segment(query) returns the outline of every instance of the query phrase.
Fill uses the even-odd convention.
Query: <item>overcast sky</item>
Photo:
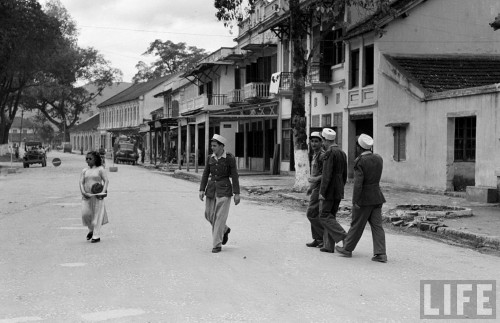
[[[146,50],[150,43],[157,39],[164,41],[170,40],[176,43],[184,42],[190,45],[205,49],[210,52],[214,51],[221,47],[233,47],[236,43],[232,41],[236,35],[231,35],[228,29],[215,18],[215,9],[212,0],[70,0],[60,0],[77,24],[79,31],[79,46],[84,47],[93,47],[103,54],[113,67],[120,69],[123,73],[123,81],[130,82],[136,71],[135,65],[140,61],[151,62],[155,57],[142,55]],[[39,2],[44,4],[45,0]]]

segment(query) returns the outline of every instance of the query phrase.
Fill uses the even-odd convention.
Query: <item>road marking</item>
[[[28,322],[39,321],[43,320],[42,318],[38,317],[17,317],[19,318],[4,319],[0,319],[0,323],[15,323]]]
[[[60,264],[60,266],[67,267],[81,267],[86,266],[86,263],[62,263],[64,264]]]
[[[145,311],[144,311],[140,309],[122,309],[120,310],[114,310],[98,312],[91,313],[85,314],[82,315],[82,318],[89,321],[102,321],[130,316],[140,315],[145,314]]]
[[[86,230],[89,228],[82,226],[78,226],[80,227],[60,227],[57,229],[70,230]]]
[[[56,203],[52,205],[56,206],[79,206],[82,204],[80,203]]]

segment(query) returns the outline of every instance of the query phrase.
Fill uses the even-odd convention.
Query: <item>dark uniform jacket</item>
[[[323,163],[323,157],[325,153],[324,149],[320,149],[319,152],[314,154],[311,163],[311,177],[314,177],[322,175]],[[321,184],[321,180],[318,181],[310,184],[310,188],[313,189],[319,188]]]
[[[362,206],[377,205],[382,204],[386,201],[379,185],[383,167],[383,161],[382,157],[371,152],[366,152],[362,154],[355,160],[354,171],[353,203]]]
[[[340,149],[335,143],[334,145],[329,148],[324,155],[323,160],[323,168],[321,184],[319,193],[323,196],[325,200],[338,200],[344,198],[344,187],[347,180],[347,158],[345,152]]]
[[[218,160],[213,154],[207,158],[206,165],[202,177],[199,191],[205,191],[205,195],[209,198],[221,197],[226,196],[230,197],[234,194],[240,194],[239,180],[237,170],[235,157],[231,153],[224,152]],[[230,177],[232,181],[231,185]]]

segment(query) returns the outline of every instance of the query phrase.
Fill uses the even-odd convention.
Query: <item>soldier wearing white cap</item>
[[[322,146],[322,138],[320,132],[312,132],[309,138],[310,145],[313,151],[313,155],[311,163],[311,176],[308,180],[310,184],[307,194],[310,195],[309,205],[306,213],[311,225],[311,230],[313,241],[305,245],[309,247],[323,247],[323,227],[319,219],[319,190],[321,182],[323,163],[323,156],[325,152]]]
[[[228,236],[231,230],[226,224],[232,195],[234,194],[234,201],[237,206],[240,201],[240,189],[235,157],[230,153],[223,150],[228,140],[215,133],[211,140],[212,155],[208,156],[203,173],[199,190],[199,197],[202,202],[206,195],[205,218],[212,224],[212,243],[213,245],[212,252],[217,253],[221,251],[221,245],[225,245],[228,240]]]
[[[383,167],[383,160],[381,156],[372,152],[373,142],[373,138],[365,134],[361,134],[357,141],[357,147],[362,153],[355,159],[354,172],[353,203],[351,227],[345,239],[343,247],[337,246],[336,250],[344,256],[351,257],[354,250],[362,235],[367,222],[370,223],[372,234],[374,255],[371,260],[381,262],[387,262],[385,239],[385,233],[382,224],[382,218],[381,211],[383,203],[386,201],[380,187],[380,183]]]
[[[336,215],[341,201],[344,197],[344,187],[347,180],[347,156],[335,142],[336,134],[334,130],[325,127],[322,132],[326,152],[324,156],[322,177],[319,195],[320,203],[320,220],[324,229],[323,240],[324,245],[320,250],[323,252],[328,252],[333,253],[335,244],[345,239],[346,233],[342,226],[336,221]]]

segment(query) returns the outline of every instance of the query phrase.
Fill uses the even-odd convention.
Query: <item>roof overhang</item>
[[[241,49],[251,51],[256,51],[261,50],[267,48],[273,48],[277,47],[277,44],[268,43],[266,44],[255,44],[251,43],[242,47]]]

